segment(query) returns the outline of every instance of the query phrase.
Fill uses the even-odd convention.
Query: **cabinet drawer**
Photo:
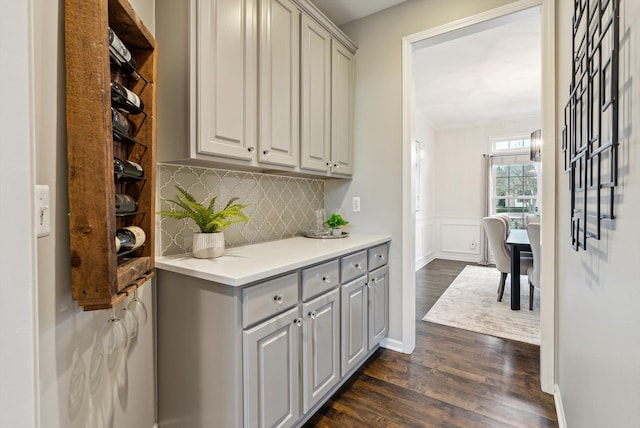
[[[367,269],[367,251],[363,251],[347,256],[343,257],[341,260],[341,283],[346,283],[366,273]]]
[[[299,299],[298,294],[298,273],[296,272],[282,277],[276,278],[242,290],[243,314],[243,329],[251,325],[280,313],[287,309],[297,305]]]
[[[338,260],[334,260],[311,268],[306,269],[302,271],[302,297],[303,301],[318,295],[338,285],[339,283],[339,267]]]
[[[388,256],[388,244],[387,243],[368,249],[368,270],[370,271],[387,264]]]

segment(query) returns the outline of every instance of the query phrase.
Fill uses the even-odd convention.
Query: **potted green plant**
[[[335,235],[338,236],[342,234],[342,230],[341,227],[350,223],[343,219],[340,214],[332,213],[329,218],[324,222],[330,230],[331,235]]]
[[[159,211],[161,216],[177,219],[192,219],[201,231],[193,234],[193,256],[197,258],[212,258],[221,256],[224,251],[224,230],[232,224],[249,221],[249,218],[241,211],[247,206],[235,203],[239,198],[233,196],[220,211],[215,211],[216,196],[212,197],[207,206],[196,201],[192,195],[180,186],[175,186],[179,193],[177,199],[168,199],[163,201],[173,204],[174,211]]]

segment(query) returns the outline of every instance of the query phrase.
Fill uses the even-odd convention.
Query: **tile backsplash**
[[[323,180],[243,172],[161,163],[158,166],[158,191],[159,199],[158,210],[171,210],[171,205],[162,199],[175,199],[177,192],[175,186],[179,185],[192,194],[196,200],[208,203],[211,197],[217,196],[216,209],[220,209],[231,197],[239,197],[238,203],[249,205],[242,211],[252,218],[248,223],[234,224],[225,230],[226,247],[230,247],[296,236],[316,225],[315,211],[324,207],[324,184]],[[163,256],[190,252],[192,247],[192,232],[198,230],[192,221],[162,218],[160,224],[158,253]]]

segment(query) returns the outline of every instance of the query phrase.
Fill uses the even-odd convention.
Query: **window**
[[[508,214],[511,221],[511,228],[519,229],[525,227],[525,218],[527,214],[539,214],[539,192],[540,164],[529,161],[529,155],[530,137],[524,138],[512,138],[493,141],[494,153],[491,157],[491,198],[490,205],[492,214]]]

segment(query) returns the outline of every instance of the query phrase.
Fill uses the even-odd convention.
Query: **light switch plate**
[[[48,236],[50,235],[51,228],[50,203],[50,188],[46,185],[36,185],[35,188],[34,221],[37,238]]]
[[[353,207],[352,211],[355,213],[356,212],[360,212],[360,197],[353,197],[352,201]]]

